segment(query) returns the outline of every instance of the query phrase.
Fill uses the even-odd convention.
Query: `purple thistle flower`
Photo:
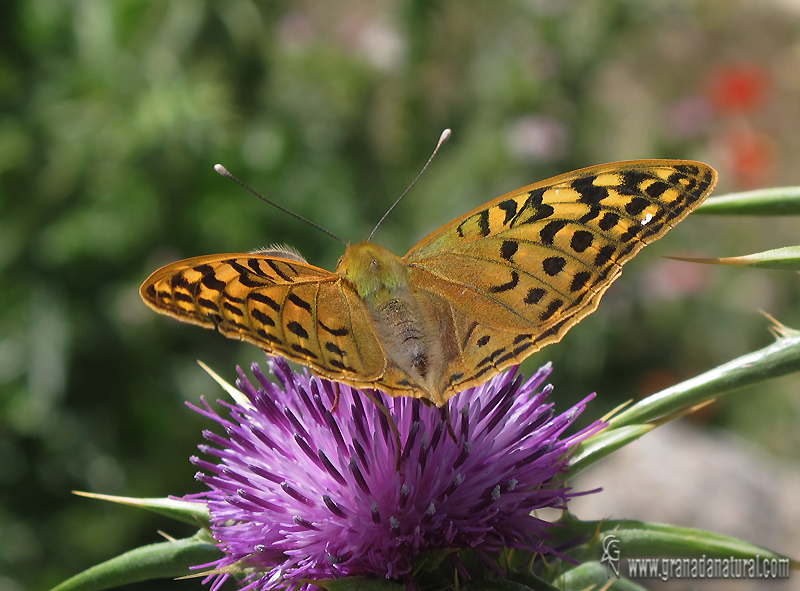
[[[251,407],[222,403],[230,409],[230,420],[221,417],[203,400],[204,409],[191,407],[225,427],[227,438],[205,431],[204,437],[218,447],[200,445],[200,451],[221,458],[219,465],[194,457],[190,460],[204,471],[195,476],[212,490],[186,498],[207,503],[214,536],[225,557],[208,565],[218,573],[247,572],[243,589],[309,588],[304,580],[360,575],[408,579],[414,557],[424,550],[471,547],[485,559],[506,547],[548,553],[546,528],[552,525],[530,514],[543,507],[563,508],[574,493],[555,477],[566,468],[566,457],[571,446],[603,427],[600,421],[574,435],[558,439],[594,395],[555,417],[552,403],[543,403],[552,388],[549,384],[536,393],[552,369],[549,362],[524,384],[515,367],[478,387],[466,390],[448,402],[455,442],[449,432],[443,411],[414,399],[372,394],[389,407],[399,429],[402,445],[400,471],[396,471],[396,442],[384,414],[358,390],[303,373],[293,373],[284,359],[274,358],[273,371],[283,388],[269,381],[254,362],[252,369],[259,386],[254,388],[239,368],[237,386],[249,399]],[[211,591],[215,591],[230,574],[216,574]],[[338,408],[329,412],[339,390]]]

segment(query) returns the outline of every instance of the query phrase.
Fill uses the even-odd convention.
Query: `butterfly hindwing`
[[[334,274],[303,262],[256,254],[225,254],[192,258],[171,264],[155,272],[142,286],[140,292],[146,303],[157,311],[208,328],[216,328],[225,336],[254,343],[266,351],[309,366],[325,377],[347,381],[370,382],[384,373],[385,358],[369,319],[369,314],[356,294]]]
[[[620,274],[622,265],[647,244],[658,239],[699,205],[716,183],[716,171],[699,162],[659,160],[615,163],[587,168],[537,183],[500,197],[454,220],[419,243],[405,257],[414,287],[439,296],[450,305],[454,317],[464,317],[456,322],[462,355],[452,362],[455,391],[481,381],[563,336],[570,327],[596,308],[603,293]]]

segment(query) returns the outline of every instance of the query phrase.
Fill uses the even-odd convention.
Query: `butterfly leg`
[[[359,391],[366,395],[368,399],[372,401],[378,409],[386,417],[395,440],[396,454],[396,470],[399,471],[401,462],[402,446],[400,436],[396,423],[389,410],[384,404],[370,393],[368,389],[364,389]]]
[[[338,382],[333,382],[335,391],[335,396],[330,412],[332,415],[337,410],[340,398],[340,387]]]
[[[440,408],[440,412],[442,416],[442,420],[446,423],[447,430],[454,443],[458,443],[454,430],[449,409],[449,404],[446,404]]]

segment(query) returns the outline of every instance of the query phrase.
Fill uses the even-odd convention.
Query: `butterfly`
[[[703,163],[683,160],[640,160],[594,166],[547,179],[503,195],[455,219],[424,238],[402,258],[369,241],[347,246],[334,273],[314,266],[290,248],[250,253],[199,256],[170,264],[154,272],[140,287],[141,298],[155,311],[254,344],[266,351],[305,365],[320,376],[360,388],[376,388],[394,396],[419,397],[441,407],[456,393],[481,383],[547,345],[559,341],[571,327],[595,310],[603,294],[621,274],[622,266],[648,244],[660,238],[704,201],[717,182],[717,171]]]

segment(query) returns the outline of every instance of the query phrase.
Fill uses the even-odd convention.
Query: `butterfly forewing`
[[[369,382],[381,376],[385,368],[385,359],[366,310],[356,294],[334,274],[302,262],[257,254],[227,254],[193,258],[168,265],[151,275],[139,290],[145,302],[157,311],[208,328],[216,328],[227,337],[248,341],[267,351],[310,366],[324,376],[345,381]]]
[[[436,294],[451,305],[461,355],[451,361],[450,386],[454,391],[470,386],[521,360],[548,343],[559,341],[567,330],[596,307],[603,293],[621,273],[621,266],[647,244],[658,239],[699,205],[716,183],[716,171],[698,161],[631,161],[592,167],[543,181],[503,196],[459,218],[424,239],[405,256],[412,282],[417,288]]]

